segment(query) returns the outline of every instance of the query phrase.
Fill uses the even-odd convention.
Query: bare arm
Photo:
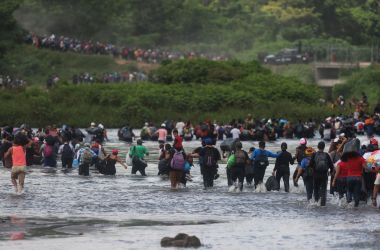
[[[12,154],[12,147],[10,147],[4,155],[4,158],[10,157]]]
[[[336,168],[336,173],[335,173],[332,185],[333,186],[335,187],[336,183],[337,176],[339,176],[340,172],[340,168],[339,163]]]
[[[123,163],[123,162],[119,156],[118,158],[117,156],[116,161],[122,165],[125,169],[127,169],[127,165]]]

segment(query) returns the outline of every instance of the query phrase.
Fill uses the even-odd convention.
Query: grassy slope
[[[95,73],[99,75],[106,72],[123,72],[136,69],[136,63],[130,63],[125,64],[121,63],[116,63],[113,57],[100,55],[87,55],[72,53],[65,53],[57,52],[45,49],[37,49],[32,46],[27,45],[23,45],[14,50],[8,52],[4,61],[7,62],[7,67],[12,75],[20,77],[28,81],[29,84],[45,84],[48,76],[52,74],[57,74],[64,81],[71,81],[73,75],[83,72]]]

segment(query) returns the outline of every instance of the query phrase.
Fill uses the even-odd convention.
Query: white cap
[[[161,127],[166,127],[166,125],[167,124],[163,123],[162,122]]]
[[[338,136],[341,137],[345,137],[345,133],[342,133]]]
[[[333,142],[335,143],[339,141],[339,138],[335,138]]]
[[[306,144],[307,144],[307,140],[305,138],[301,138],[299,142],[301,145]]]
[[[91,122],[91,126],[96,126],[95,122]]]
[[[99,124],[98,127],[102,129],[104,129],[104,126],[101,124]]]

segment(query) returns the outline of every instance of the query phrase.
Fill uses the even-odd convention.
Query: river
[[[79,177],[76,172],[48,174],[41,173],[40,168],[31,168],[26,177],[25,192],[22,196],[14,194],[8,169],[0,168],[0,249],[118,249],[160,249],[160,238],[167,236],[173,237],[180,232],[198,236],[203,244],[201,249],[324,249],[328,248],[343,249],[354,249],[358,248],[379,249],[380,225],[377,220],[380,211],[362,203],[358,209],[352,209],[339,207],[335,198],[328,194],[327,207],[308,206],[301,181],[300,190],[291,186],[291,193],[279,192],[256,193],[251,189],[244,189],[242,193],[228,193],[225,164],[220,164],[219,172],[221,176],[215,183],[215,187],[209,190],[204,190],[198,164],[192,169],[193,181],[188,183],[187,187],[176,191],[171,191],[169,181],[163,181],[157,175],[158,142],[144,142],[150,153],[148,160],[147,177],[131,176],[130,169],[118,168],[116,177],[107,177],[94,173],[89,177]],[[106,149],[118,148],[124,158],[128,145],[117,140],[116,130],[109,130],[110,142],[106,142]],[[25,232],[25,240],[14,241],[9,240],[12,232]],[[267,143],[267,149],[278,152],[282,140],[272,143]],[[184,142],[185,149],[189,151],[200,145],[200,141]],[[290,152],[294,155],[298,140],[286,140]],[[258,142],[244,142],[242,147],[247,151],[252,145],[257,147]],[[316,148],[319,139],[311,139],[308,143]],[[265,178],[271,174],[274,162],[272,159]]]

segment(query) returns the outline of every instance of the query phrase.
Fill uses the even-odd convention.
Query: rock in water
[[[189,235],[182,233],[177,234],[174,238],[176,240],[183,240],[189,237]]]
[[[172,246],[172,242],[174,239],[169,237],[165,237],[161,239],[161,247],[168,247]]]
[[[178,235],[173,238],[169,237],[165,237],[161,239],[161,247],[180,247],[197,248],[201,246],[201,243],[199,238],[195,236],[190,236],[186,234],[182,233],[179,233]]]
[[[192,247],[197,248],[201,246],[201,243],[199,238],[195,236],[189,236],[185,241],[185,247]]]

